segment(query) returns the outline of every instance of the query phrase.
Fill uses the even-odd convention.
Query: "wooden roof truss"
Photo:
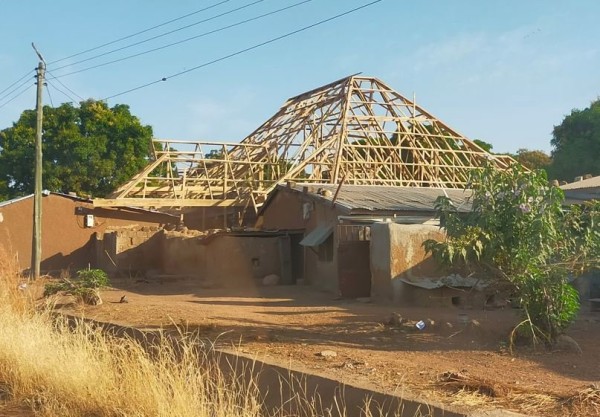
[[[155,141],[155,160],[127,184],[120,188],[111,199],[96,201],[96,205],[119,205],[165,207],[236,205],[259,207],[278,183],[289,181],[309,183],[358,184],[371,185],[461,188],[467,183],[470,170],[481,166],[484,159],[490,160],[501,169],[514,161],[510,158],[491,155],[417,105],[376,78],[351,76],[289,99],[276,114],[239,143],[195,142],[160,140]]]

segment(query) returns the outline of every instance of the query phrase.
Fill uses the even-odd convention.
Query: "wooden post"
[[[31,277],[36,280],[40,275],[42,251],[42,170],[42,139],[43,107],[42,102],[44,81],[45,63],[42,57],[36,49],[36,52],[40,59],[37,69],[36,126],[35,157],[34,180],[34,198],[33,221],[32,251]]]

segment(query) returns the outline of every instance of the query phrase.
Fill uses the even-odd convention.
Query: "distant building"
[[[559,186],[565,192],[565,201],[569,204],[576,204],[591,200],[600,200],[600,176],[588,178]]]

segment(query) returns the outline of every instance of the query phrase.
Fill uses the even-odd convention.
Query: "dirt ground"
[[[545,349],[520,348],[511,356],[506,342],[511,329],[518,321],[518,311],[510,308],[491,311],[476,310],[415,308],[339,299],[305,286],[284,286],[235,289],[212,289],[187,281],[142,282],[112,282],[115,287],[102,292],[103,304],[99,306],[64,305],[63,310],[93,319],[146,329],[181,327],[190,330],[195,330],[221,348],[232,348],[267,361],[387,392],[409,392],[413,396],[434,402],[474,409],[501,407],[533,415],[600,415],[600,313],[592,313],[584,306],[579,318],[567,333],[580,345],[582,354],[568,350],[550,352]],[[387,324],[392,312],[401,315],[404,323]],[[336,357],[325,358],[319,354],[325,350],[335,351]],[[420,331],[414,324],[421,319],[426,327]],[[125,294],[127,303],[118,302]]]

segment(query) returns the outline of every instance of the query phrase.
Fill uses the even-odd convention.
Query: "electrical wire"
[[[47,93],[52,107],[54,108],[55,107],[53,101],[52,96],[50,92],[50,90],[48,86],[48,83],[45,84]]]
[[[11,84],[3,90],[1,91],[0,92],[0,96],[2,96],[2,94],[27,77],[30,73],[34,71],[35,70],[30,70],[27,72],[20,78],[16,81]],[[1,101],[1,97],[0,99]]]
[[[55,76],[53,74],[53,79],[57,79],[101,67],[120,62],[144,55],[187,42],[196,39],[219,32],[235,27],[270,16],[301,5],[312,1],[314,0],[304,0],[297,3],[266,13],[247,19],[219,28],[191,37],[182,40],[144,51],[131,55],[92,66]]]
[[[56,77],[49,71],[45,71],[53,78],[50,79],[55,80],[62,86],[71,93],[76,96],[82,101],[86,100],[66,85],[60,80]]]
[[[69,99],[71,102],[76,103],[77,103],[77,100],[75,99],[69,94],[60,89],[48,79],[47,78],[46,82],[56,90]]]
[[[53,69],[55,71],[68,67],[78,65],[78,64],[92,60],[121,51],[168,35],[218,18],[235,12],[252,6],[265,1],[266,0],[255,0],[255,1],[208,18],[178,28],[143,40],[96,55],[73,63],[64,65]]]
[[[137,32],[97,46],[85,50],[68,56],[63,58],[58,59],[48,63],[48,65],[54,64],[95,50],[105,47],[136,36],[150,31],[157,28],[167,25],[174,22],[210,9],[218,6],[225,3],[229,2],[231,0],[225,0],[198,10],[178,17],[157,25],[151,27]]]
[[[8,91],[2,95],[0,95],[0,101],[4,100],[6,98],[12,94],[16,91],[19,90],[25,85],[31,82],[31,80],[29,79],[25,79],[19,84],[15,87]]]
[[[186,70],[178,72],[162,78],[112,95],[100,100],[106,100],[148,87],[158,83],[163,82],[168,80],[208,66],[259,48],[310,29],[366,8],[384,0],[375,0],[357,7],[322,20],[268,40],[252,46],[218,58],[204,63]]]
[[[4,107],[5,106],[23,94],[31,88],[31,86],[33,86],[36,84],[34,83],[28,85],[26,85],[28,86],[17,94],[7,101],[1,104],[0,103],[0,108]]]

